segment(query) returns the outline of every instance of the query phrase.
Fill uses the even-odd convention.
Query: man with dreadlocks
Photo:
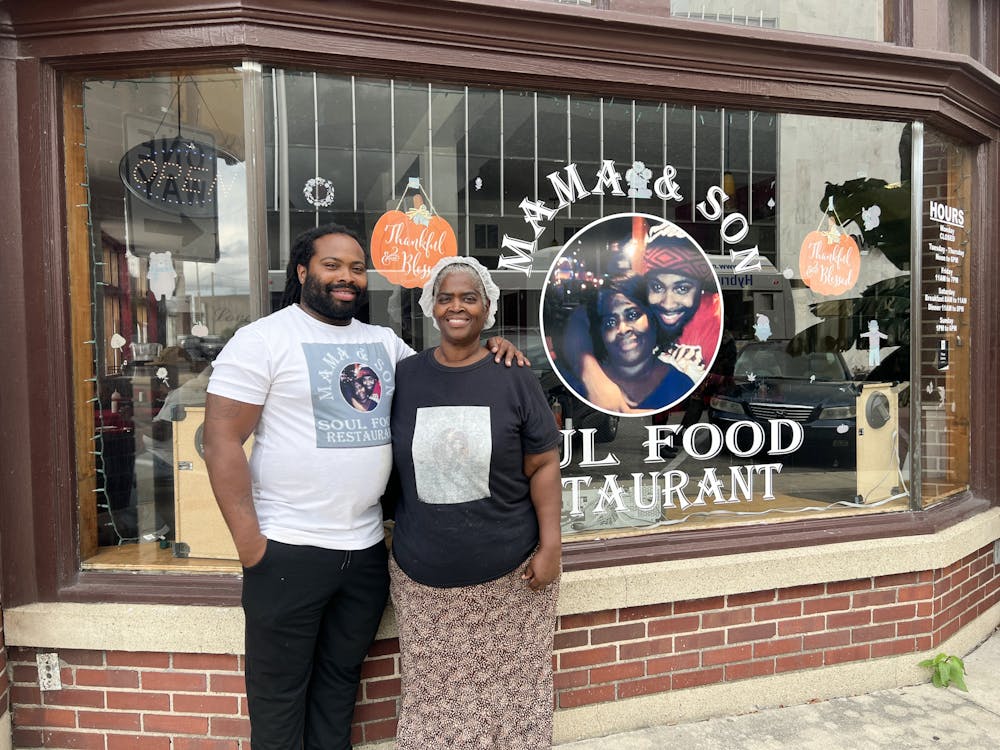
[[[283,308],[240,329],[215,360],[206,402],[204,453],[213,490],[237,549],[244,574],[242,600],[245,616],[246,680],[253,750],[350,749],[350,732],[362,663],[375,636],[388,594],[387,558],[380,503],[393,464],[389,421],[397,362],[415,353],[392,330],[355,319],[367,292],[366,256],[356,233],[333,223],[304,232],[294,242],[288,267]],[[488,342],[497,362],[524,358],[507,341],[495,337]],[[364,398],[340,388],[344,380],[361,383]],[[242,446],[252,433],[256,437],[249,462]],[[370,398],[377,383],[379,398]]]

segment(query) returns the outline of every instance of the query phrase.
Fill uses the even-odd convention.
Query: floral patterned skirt
[[[483,584],[454,588],[438,588],[421,585],[405,575],[390,555],[391,590],[398,624],[401,654],[402,698],[396,745],[397,750],[435,750],[442,747],[460,750],[538,750],[551,748],[553,703],[552,652],[559,582],[555,581],[539,593],[531,590],[520,578],[527,561],[510,574]]]

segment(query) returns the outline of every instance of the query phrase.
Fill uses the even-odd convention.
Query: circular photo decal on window
[[[374,410],[378,406],[381,395],[381,383],[375,372],[368,366],[358,363],[353,363],[343,369],[340,376],[340,388],[345,401],[358,411],[367,412]]]
[[[691,396],[706,378],[720,347],[723,324],[723,305],[718,278],[705,252],[683,229],[668,220],[645,214],[617,214],[595,221],[574,235],[552,262],[543,287],[540,318],[552,368],[568,389],[597,410],[621,416],[645,415],[670,409]]]

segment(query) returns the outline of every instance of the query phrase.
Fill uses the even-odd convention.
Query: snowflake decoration
[[[308,203],[318,208],[328,207],[333,204],[335,192],[333,184],[330,181],[320,177],[315,177],[309,179],[305,184],[303,191],[304,197]]]

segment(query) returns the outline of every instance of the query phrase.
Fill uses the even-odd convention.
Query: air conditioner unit
[[[873,503],[900,494],[903,490],[900,476],[898,394],[891,383],[864,383],[857,398],[856,413],[856,462],[857,490],[856,503]]]
[[[178,557],[187,557],[238,560],[238,554],[229,531],[215,500],[204,461],[202,447],[202,437],[205,408],[185,407],[186,418],[173,423],[175,499],[175,537],[174,554]],[[253,442],[253,436],[243,445],[248,455]]]

